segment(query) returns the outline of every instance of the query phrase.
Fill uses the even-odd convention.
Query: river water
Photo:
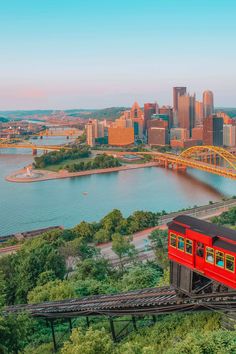
[[[173,211],[191,206],[207,204],[210,200],[215,201],[219,200],[225,195],[236,195],[236,182],[216,175],[191,170],[186,173],[180,173],[155,167],[98,175],[94,175],[61,180],[55,180],[24,184],[7,182],[4,177],[25,166],[33,160],[29,150],[24,154],[11,150],[0,153],[0,235],[3,235],[55,225],[63,225],[70,228],[82,220],[91,221],[97,221],[114,208],[119,208],[126,217],[135,210],[166,211]],[[48,144],[45,138],[44,143]]]

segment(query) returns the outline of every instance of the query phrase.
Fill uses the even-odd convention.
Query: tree
[[[134,233],[135,232],[140,231],[147,228],[153,227],[158,225],[159,214],[157,213],[142,211],[135,211],[132,215],[128,217],[127,222],[128,220],[128,230],[130,234]]]
[[[12,304],[15,302],[16,291],[18,283],[17,282],[17,275],[15,271],[15,255],[9,255],[4,257],[0,257],[0,267],[2,274],[3,272],[2,279],[3,291],[2,296],[4,296],[5,300],[5,301],[7,305]]]
[[[94,241],[97,243],[102,243],[110,241],[111,237],[110,236],[110,232],[107,230],[102,228],[96,232],[94,236]]]
[[[28,346],[25,348],[24,349],[24,354],[46,354],[53,353],[53,344],[51,343],[44,343],[46,344],[42,344],[36,347],[32,345]]]
[[[84,333],[81,328],[73,330],[69,341],[65,343],[61,351],[62,354],[99,354],[97,353],[105,354],[109,354],[113,353],[114,347],[110,336],[104,329],[98,330],[94,330],[90,328]]]
[[[78,238],[66,243],[62,246],[60,248],[60,254],[67,259],[69,257],[75,257],[78,259],[83,260],[88,258],[92,258],[94,256],[98,255],[100,251],[95,247],[91,245],[90,245],[83,239]]]
[[[220,331],[201,333],[194,331],[188,334],[182,341],[177,343],[173,348],[167,350],[167,354],[183,353],[196,354],[200,353],[215,354],[231,354],[236,352],[236,348],[235,333],[227,331],[219,330]]]
[[[170,269],[168,268],[166,269],[165,269],[162,277],[161,277],[156,285],[158,287],[166,286],[170,285]]]
[[[123,277],[121,281],[122,287],[122,291],[126,291],[139,289],[156,286],[156,285],[160,278],[162,274],[162,272],[160,268],[156,265],[154,263],[150,263],[144,264],[141,263],[136,266],[132,267]]]
[[[0,310],[6,303],[6,293],[7,287],[5,279],[4,274],[1,269],[0,272]]]
[[[122,214],[120,210],[116,209],[114,209],[104,217],[101,221],[102,228],[111,235],[117,231],[117,229],[123,221],[124,219]]]
[[[236,207],[234,207],[229,210],[230,211],[223,212],[220,216],[216,217],[214,217],[210,220],[214,223],[216,223],[222,225],[230,225],[235,226],[236,224]]]
[[[92,241],[93,237],[93,236],[95,232],[93,225],[87,222],[83,221],[81,223],[76,226],[73,230],[75,237],[81,238],[82,239],[88,242],[88,241]]]
[[[76,274],[76,278],[84,280],[88,278],[93,278],[101,281],[107,278],[108,278],[108,276],[112,274],[112,270],[111,265],[110,265],[108,260],[104,258],[98,258],[94,259],[87,259],[82,262],[79,263],[77,269]]]
[[[72,282],[65,280],[64,281],[60,280],[53,280],[55,281],[50,281],[43,285],[39,285],[37,286],[32,290],[28,293],[28,302],[31,303],[38,303],[48,301],[55,301],[73,298],[76,298],[75,287],[72,283]]]
[[[51,270],[46,270],[48,271],[45,271],[40,274],[39,275],[37,282],[37,285],[43,285],[50,281],[54,281],[56,278],[55,272]]]
[[[120,263],[121,270],[123,271],[123,267],[122,258],[126,256],[131,257],[133,257],[135,254],[135,247],[131,242],[130,238],[124,236],[118,233],[114,233],[112,237],[112,249],[117,256],[118,256]]]
[[[26,302],[27,297],[27,293],[35,287],[40,276],[40,274],[46,271],[53,271],[56,277],[57,278],[61,279],[64,277],[66,268],[65,267],[65,259],[59,254],[58,246],[61,242],[57,238],[54,242],[46,240],[42,237],[40,237],[28,241],[24,244],[21,250],[15,255],[13,259],[14,263],[14,275],[16,279],[17,287],[15,291],[16,301],[19,302]]]
[[[12,353],[16,354],[25,347],[25,345],[29,343],[29,336],[32,335],[33,330],[34,322],[27,314],[22,313],[17,316],[15,315],[9,315],[6,317],[0,316],[0,353]]]
[[[168,235],[167,231],[166,231],[158,229],[153,231],[152,231],[148,238],[151,240],[151,244],[156,256],[158,264],[164,269],[166,269],[168,267],[169,263],[167,249],[167,245]]]

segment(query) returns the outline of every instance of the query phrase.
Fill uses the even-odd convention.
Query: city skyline
[[[212,90],[215,94],[215,105],[232,107],[236,105],[234,95],[236,87],[236,72],[234,64],[236,51],[233,45],[236,29],[234,18],[235,2],[231,0],[224,2],[211,0],[207,2],[201,0],[189,4],[188,0],[169,1],[137,1],[130,0],[128,4],[123,0],[112,4],[106,0],[80,3],[74,0],[67,1],[63,0],[50,2],[43,0],[38,3],[33,3],[28,0],[3,2],[0,6],[1,16],[1,33],[2,53],[0,61],[1,72],[0,93],[0,110],[40,109],[99,108],[115,106],[129,106],[133,101],[146,102],[158,100],[162,104],[172,104],[171,86],[186,86],[194,88],[193,92],[199,97],[204,90]]]

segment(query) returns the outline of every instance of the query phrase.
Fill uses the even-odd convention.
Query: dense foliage
[[[76,172],[89,170],[98,169],[102,169],[121,166],[121,164],[118,159],[111,156],[104,154],[100,154],[102,155],[98,155],[93,159],[89,161],[82,161],[78,163],[76,163],[65,165],[65,169],[66,169],[70,172]]]
[[[140,211],[134,213],[126,219],[120,211],[115,209],[97,223],[82,222],[74,228],[65,230],[53,230],[23,243],[17,254],[0,258],[0,309],[9,304],[26,303],[36,303],[44,301],[50,301],[101,294],[107,294],[165,285],[169,285],[169,270],[167,256],[167,231],[156,230],[151,233],[147,247],[153,249],[155,256],[154,261],[139,262],[137,251],[131,242],[132,238],[128,235],[136,231],[156,225],[158,221],[158,214]],[[227,332],[220,328],[220,314],[201,313],[197,314],[159,316],[157,324],[151,328],[139,329],[120,343],[113,344],[109,331],[108,322],[94,317],[88,330],[85,319],[81,318],[74,320],[74,329],[70,337],[67,323],[58,320],[55,329],[57,338],[62,338],[60,345],[62,354],[76,353],[85,354],[109,353],[114,354],[167,354],[181,353],[199,354],[226,354],[236,352],[236,337],[235,332]],[[11,316],[0,315],[0,353],[6,353],[47,354],[52,353],[52,349],[50,328],[46,327],[44,322],[39,320],[34,321],[23,313],[17,316]],[[118,267],[111,264],[109,260],[102,257],[94,242],[112,240],[112,248],[119,260]],[[140,318],[137,323],[142,325],[145,320]],[[129,263],[123,262],[128,258]]]
[[[59,151],[55,151],[35,157],[35,162],[34,160],[33,166],[38,169],[40,168],[44,168],[48,166],[60,163],[67,160],[74,160],[76,159],[89,157],[91,152],[90,151],[89,147],[85,145],[81,145],[73,148],[69,150],[63,149]]]
[[[236,337],[235,332],[230,332],[220,329],[220,315],[216,314],[202,313],[203,314],[173,315],[160,317],[158,323],[151,328],[140,329],[138,333],[133,333],[130,337],[119,344],[114,345],[104,329],[91,328],[86,332],[81,328],[75,329],[72,334],[69,341],[65,342],[64,346],[62,350],[62,354],[77,353],[95,354],[99,353],[120,354],[196,354],[231,354],[236,352]]]
[[[73,270],[77,261],[84,261],[89,258],[94,258],[98,257],[98,250],[91,245],[91,242],[95,243],[107,241],[112,241],[112,245],[113,249],[120,261],[121,267],[123,267],[122,260],[125,257],[135,257],[135,251],[130,238],[124,236],[143,229],[157,225],[159,215],[151,212],[137,211],[127,218],[124,218],[121,212],[115,209],[104,217],[99,223],[93,223],[83,222],[71,229],[61,230],[53,230],[33,239],[28,240],[23,243],[21,248],[16,254],[0,258],[0,283],[2,283],[0,297],[0,304],[3,302],[2,297],[7,299],[7,304],[23,303],[27,301],[28,295],[36,286],[42,295],[42,301],[44,298],[42,286],[46,284],[50,290],[51,283],[55,285],[55,289],[61,286],[61,281]],[[65,290],[65,294],[74,294],[70,287]]]
[[[212,222],[215,223],[222,225],[236,226],[236,207],[232,207],[229,211],[224,212],[219,216],[214,217],[212,218]]]
[[[169,263],[167,252],[167,248],[168,246],[167,241],[167,237],[168,235],[167,230],[161,230],[157,229],[152,232],[151,233],[149,237],[152,247],[154,250],[158,264],[164,269],[166,269],[168,267]]]

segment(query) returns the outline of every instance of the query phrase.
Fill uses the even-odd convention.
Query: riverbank
[[[53,172],[46,170],[40,170],[32,169],[32,177],[27,170],[32,166],[28,166],[15,172],[5,178],[7,182],[23,183],[27,183],[43,181],[49,180],[60,179],[71,178],[91,175],[96,174],[102,174],[116,172],[142,168],[153,167],[157,166],[157,162],[148,162],[150,163],[133,164],[127,165],[123,165],[119,167],[115,167],[103,169],[98,169],[76,172],[69,172],[66,170],[62,170],[58,172]]]

